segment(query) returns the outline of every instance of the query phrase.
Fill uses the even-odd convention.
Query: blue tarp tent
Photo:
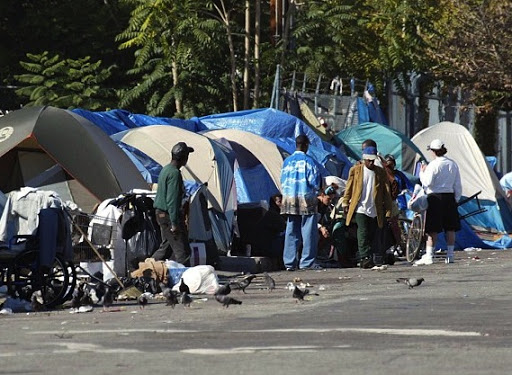
[[[218,129],[235,129],[247,131],[264,137],[281,146],[287,144],[294,149],[295,137],[301,134],[306,134],[311,141],[309,154],[318,162],[327,167],[332,160],[337,158],[339,171],[336,175],[340,175],[344,179],[348,178],[348,172],[352,164],[346,155],[333,145],[323,141],[310,127],[298,118],[281,111],[269,108],[263,109],[250,110],[206,116],[199,118],[190,119],[197,123],[199,128],[206,128],[211,130]],[[334,170],[328,173],[333,174]]]
[[[94,112],[82,109],[74,109],[73,112],[87,119],[100,128],[109,135],[115,134],[119,132],[143,126],[152,125],[162,125],[160,124],[170,125],[194,132],[205,129],[198,129],[195,122],[188,120],[170,118],[156,117],[140,114],[133,114],[125,110],[117,109],[101,112]]]

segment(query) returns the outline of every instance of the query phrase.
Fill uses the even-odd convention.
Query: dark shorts
[[[426,215],[425,230],[426,233],[439,233],[443,231],[456,231],[460,230],[460,223],[459,214],[457,208],[457,204],[453,193],[436,193],[428,195],[428,207]]]

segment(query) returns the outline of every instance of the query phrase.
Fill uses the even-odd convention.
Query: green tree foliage
[[[11,87],[16,85],[15,75],[24,74],[24,69],[19,62],[26,59],[27,53],[37,55],[49,50],[49,55],[58,55],[63,59],[79,59],[90,55],[90,61],[102,60],[104,66],[118,65],[119,69],[112,70],[112,74],[108,82],[103,83],[103,87],[112,87],[117,89],[130,85],[129,79],[124,72],[133,65],[132,54],[118,49],[114,38],[124,27],[129,17],[129,9],[117,0],[37,0],[1,0],[0,5],[0,82],[0,109],[12,109],[24,104],[22,98],[16,95]]]
[[[120,49],[136,48],[134,67],[127,72],[137,78],[137,85],[123,92],[120,104],[124,107],[134,105],[142,105],[145,112],[151,115],[168,115],[189,116],[214,110],[227,110],[224,99],[225,92],[229,92],[228,61],[225,57],[228,53],[225,46],[220,43],[225,32],[216,20],[203,16],[204,5],[201,1],[191,0],[178,1],[164,0],[124,0],[134,7],[128,27],[116,39],[121,42]]]
[[[472,101],[476,104],[479,111],[493,111],[498,107],[512,109],[512,5],[511,1],[493,0],[446,0],[447,4],[452,10],[453,16],[446,20],[445,28],[446,32],[440,37],[435,39],[431,48],[426,51],[436,60],[436,64],[431,67],[431,71],[439,78],[451,83],[462,87],[472,93]]]
[[[59,55],[50,56],[46,51],[39,55],[27,54],[28,61],[21,61],[21,66],[29,73],[15,75],[20,87],[16,90],[16,94],[22,97],[28,98],[27,106],[50,105],[57,107],[70,109],[79,107],[93,110],[106,110],[116,103],[115,93],[111,90],[103,88],[103,84],[110,76],[112,67],[105,69],[101,69],[101,60],[92,63],[88,57],[75,60],[71,59],[60,59]]]

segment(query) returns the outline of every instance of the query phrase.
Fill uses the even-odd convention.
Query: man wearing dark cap
[[[182,203],[185,193],[184,186],[180,170],[180,168],[186,165],[190,153],[195,151],[193,148],[187,146],[186,142],[180,142],[173,146],[171,153],[171,162],[162,169],[158,178],[158,186],[154,204],[157,221],[160,227],[162,238],[162,243],[152,256],[156,260],[160,260],[171,259],[186,266],[190,266],[190,246],[188,240],[188,233],[185,224],[184,213],[182,209]]]
[[[376,147],[370,146],[363,149],[363,162],[355,165],[351,168],[349,174],[344,195],[342,199],[342,205],[346,218],[346,225],[349,226],[353,218],[357,225],[358,256],[360,260],[360,267],[366,269],[374,267],[373,256],[373,250],[372,246],[377,227],[383,228],[387,218],[391,216],[392,201],[388,186],[388,182],[386,173],[383,168],[376,166],[374,162],[378,159]]]
[[[318,244],[317,213],[317,196],[321,182],[321,176],[313,159],[306,154],[309,147],[309,138],[304,135],[298,135],[296,139],[296,151],[284,160],[281,175],[282,202],[281,213],[287,216],[283,261],[287,270],[292,271],[297,267],[297,253],[302,244],[302,253],[298,265],[299,269],[316,269],[320,268],[315,262]]]

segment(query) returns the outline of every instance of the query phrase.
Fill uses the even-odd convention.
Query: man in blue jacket
[[[309,147],[309,138],[305,135],[299,135],[296,139],[296,151],[284,161],[281,173],[282,200],[281,213],[287,215],[287,219],[283,257],[284,264],[287,270],[292,271],[297,268],[297,253],[302,243],[302,254],[298,265],[299,269],[317,269],[321,268],[315,263],[317,252],[318,240],[317,215],[317,195],[320,188],[321,180],[320,173],[313,159],[306,154]]]

